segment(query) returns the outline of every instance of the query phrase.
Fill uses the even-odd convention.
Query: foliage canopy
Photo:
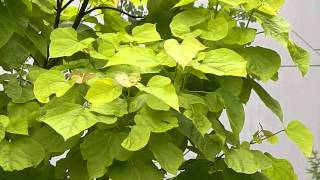
[[[275,50],[255,45],[255,37],[262,34],[279,42],[287,50],[303,76],[308,72],[310,54],[290,39],[290,25],[278,13],[285,0],[211,0],[202,6],[195,6],[194,0],[83,0],[79,2],[71,0],[0,0],[0,65],[5,71],[0,77],[3,89],[0,93],[0,179],[13,180],[18,179],[47,180],[60,179],[83,180],[160,180],[166,178],[181,180],[197,179],[201,180],[214,179],[251,179],[292,180],[298,178],[288,160],[275,158],[270,154],[255,150],[250,146],[267,140],[273,144],[278,143],[277,134],[284,131],[288,136],[306,156],[310,156],[313,144],[313,137],[309,130],[299,121],[292,121],[286,126],[280,104],[261,86],[259,82],[276,81],[281,63],[281,56]],[[252,90],[258,95],[267,108],[273,112],[285,128],[275,133],[262,128],[256,131],[251,139],[243,140],[239,138],[245,122],[244,106],[249,101]],[[225,111],[230,124],[224,124],[219,120]],[[55,164],[51,159],[64,153],[68,154]],[[249,24],[256,23],[264,30],[260,32]],[[194,158],[185,158],[191,151]]]

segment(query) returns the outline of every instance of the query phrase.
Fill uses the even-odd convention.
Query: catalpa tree
[[[252,144],[259,144],[268,141],[273,144],[277,143],[277,134],[285,133],[307,157],[312,153],[313,137],[309,130],[299,121],[284,120],[280,105],[260,84],[269,81],[277,81],[282,59],[276,51],[254,44],[255,37],[264,35],[277,41],[287,50],[303,76],[307,73],[309,65],[309,54],[289,38],[290,28],[287,22],[277,14],[285,0],[211,0],[199,7],[195,5],[194,0],[85,0],[0,0],[0,65],[4,70],[0,78],[3,89],[0,93],[0,180],[19,180],[23,179],[38,180],[68,179],[75,180],[155,180],[170,179],[174,180],[245,179],[293,180],[297,177],[290,162],[252,148]],[[253,133],[252,139],[239,139],[245,120],[244,106],[249,100],[252,90],[275,115],[284,128],[275,133],[262,128]],[[220,117],[225,111],[230,124],[221,124]]]

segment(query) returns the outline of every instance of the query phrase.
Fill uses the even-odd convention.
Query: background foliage
[[[307,157],[311,155],[313,143],[312,133],[300,122],[295,120],[288,123],[284,120],[280,104],[261,86],[259,82],[277,81],[281,58],[276,51],[254,44],[255,36],[262,35],[274,39],[287,49],[302,75],[308,72],[310,54],[290,39],[290,25],[277,14],[285,0],[211,0],[203,7],[194,7],[194,0],[133,0],[129,1],[103,0],[82,0],[78,6],[71,0],[0,0],[0,66],[6,71],[0,77],[4,90],[0,92],[0,179],[6,180],[23,179],[41,180],[60,179],[85,180],[92,179],[131,180],[154,180],[167,178],[180,180],[197,179],[253,179],[290,180],[298,179],[289,161],[251,148],[252,144],[259,144],[265,141],[275,145],[278,141],[277,134],[284,132]],[[263,102],[275,115],[284,128],[275,133],[262,128],[253,133],[252,139],[239,139],[245,120],[244,106],[249,100],[252,91],[256,92]],[[220,116],[225,112],[229,120],[229,125],[220,123]],[[51,159],[62,154],[68,155],[54,164]],[[252,22],[259,24],[263,31],[250,27]],[[187,159],[185,154],[192,154],[196,158]]]

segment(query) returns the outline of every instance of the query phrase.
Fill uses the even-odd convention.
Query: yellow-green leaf
[[[302,75],[305,76],[309,70],[310,62],[310,56],[309,52],[304,49],[296,44],[296,43],[291,40],[289,40],[288,45],[288,49],[290,54],[293,61],[298,67]]]
[[[233,51],[229,49],[223,48],[219,48],[221,49],[212,50],[208,52],[206,52],[203,61],[198,62],[194,61],[191,65],[196,69],[202,71],[200,72],[212,74],[220,76],[233,76],[246,77],[247,73],[246,70],[246,66],[247,62],[240,55]]]
[[[60,97],[64,95],[74,84],[72,81],[67,81],[63,73],[59,71],[55,70],[50,70],[39,75],[37,79],[34,84],[34,94],[38,101],[42,103],[48,103],[50,99],[49,98],[50,96],[54,94],[58,97]]]
[[[157,75],[151,78],[148,83],[147,86],[141,85],[143,84],[138,84],[136,85],[140,90],[148,93],[153,95],[164,102],[165,103],[176,110],[179,111],[179,104],[178,97],[176,93],[175,89],[169,78],[163,76]]]
[[[195,58],[198,52],[206,48],[203,44],[200,43],[197,39],[193,38],[186,38],[180,45],[177,40],[173,39],[168,40],[165,42],[164,47],[167,53],[168,54],[179,64],[184,68]]]
[[[311,131],[303,124],[299,121],[296,121],[296,120],[289,123],[287,129],[286,127],[285,131],[287,135],[298,147],[304,154],[305,156],[310,157],[312,152],[313,146],[313,135]]]
[[[96,81],[92,84],[85,97],[85,99],[94,104],[102,104],[111,102],[119,97],[122,93],[122,87],[116,83],[113,79],[109,78],[104,78],[106,79],[100,79]]]
[[[155,24],[145,23],[145,24],[138,26],[134,27],[132,31],[133,40],[137,42],[138,43],[146,43],[159,41],[161,40],[161,36],[159,34],[156,29],[156,25]]]

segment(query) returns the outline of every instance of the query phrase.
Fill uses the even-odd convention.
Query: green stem
[[[279,134],[283,132],[285,132],[284,128],[283,130],[281,130],[269,136],[262,138],[261,141],[267,140],[268,139]],[[251,140],[250,144],[255,144],[258,142],[252,141]]]
[[[207,94],[211,92],[201,91],[190,91],[188,92],[197,93],[202,93]]]
[[[248,22],[247,20],[246,28],[248,28],[251,20],[253,16],[254,12],[254,9],[253,9],[250,14],[249,17]]]
[[[215,11],[214,18],[216,18],[219,12],[218,9],[220,2],[217,0],[216,6],[215,7]]]

